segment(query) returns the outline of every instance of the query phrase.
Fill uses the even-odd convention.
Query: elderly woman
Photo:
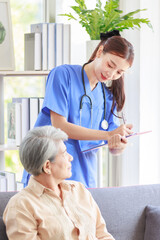
[[[73,181],[69,181],[63,180],[71,176],[71,163],[73,159],[71,155],[67,153],[65,145],[63,141],[67,140],[67,135],[62,131],[51,126],[45,126],[43,127],[38,127],[30,131],[23,140],[20,146],[20,159],[24,167],[32,176],[29,181],[29,185],[10,200],[4,212],[3,219],[6,226],[7,235],[10,240],[40,240],[75,240],[79,239],[84,240],[90,239],[113,240],[114,238],[108,232],[103,218],[97,205],[93,199],[90,193],[81,183]],[[119,142],[119,137],[112,138],[111,145],[115,141]]]

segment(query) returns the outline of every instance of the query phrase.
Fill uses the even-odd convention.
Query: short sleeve
[[[68,117],[69,101],[69,97],[70,85],[69,83],[70,79],[69,74],[69,70],[63,65],[58,67],[57,67],[51,71],[48,77],[46,85],[46,89],[45,96],[44,100],[43,107],[42,111],[50,115],[50,110],[59,114],[67,118]]]

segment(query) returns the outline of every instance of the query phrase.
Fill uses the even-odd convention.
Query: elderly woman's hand
[[[127,138],[123,137],[119,134],[117,134],[113,135],[113,136],[109,138],[108,142],[108,146],[111,153],[117,155],[121,154],[125,148],[127,144],[128,140],[127,142]]]

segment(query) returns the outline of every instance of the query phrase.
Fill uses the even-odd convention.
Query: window
[[[24,1],[16,0],[10,0],[12,20],[13,35],[14,43],[15,56],[16,68],[17,71],[24,71],[24,33],[30,32],[30,24],[34,23],[43,22],[43,0],[22,0]],[[40,97],[44,95],[44,81],[43,77],[10,77],[5,79],[5,90],[4,94],[5,98],[5,135],[7,138],[7,103],[12,101],[12,97]],[[17,180],[21,180],[22,173],[23,169],[18,156],[18,151],[5,151],[5,162],[6,166],[5,167],[7,171],[14,171],[17,175]]]

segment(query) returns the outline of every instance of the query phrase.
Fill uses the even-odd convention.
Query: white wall
[[[140,139],[140,183],[160,183],[160,0],[149,1],[151,0],[141,0],[141,8],[147,8],[147,14],[141,14],[142,17],[146,16],[150,19],[153,26],[154,31],[152,32],[149,28],[145,27],[141,29],[140,50],[140,64],[141,68],[140,75],[140,94],[140,129],[152,129],[152,134],[148,137]]]
[[[124,33],[125,37],[134,43],[135,53],[135,62],[131,74],[127,76],[126,86],[127,96],[126,111],[128,116],[128,120],[135,124],[133,129],[143,131],[150,130],[154,131],[150,134],[141,136],[134,139],[134,143],[132,145],[133,151],[127,149],[129,155],[122,160],[122,166],[124,162],[123,176],[122,184],[137,183],[143,184],[152,183],[160,183],[160,165],[159,161],[160,135],[159,137],[160,129],[160,111],[159,107],[160,99],[160,82],[159,78],[160,58],[160,4],[159,0],[149,1],[151,0],[138,0],[134,1],[130,0],[121,0],[121,5],[123,10],[128,12],[140,8],[142,9],[147,8],[147,10],[140,13],[137,17],[149,18],[154,28],[154,32],[149,28],[143,24],[141,29],[139,32],[130,30]],[[126,173],[127,163],[128,165],[128,175]]]

